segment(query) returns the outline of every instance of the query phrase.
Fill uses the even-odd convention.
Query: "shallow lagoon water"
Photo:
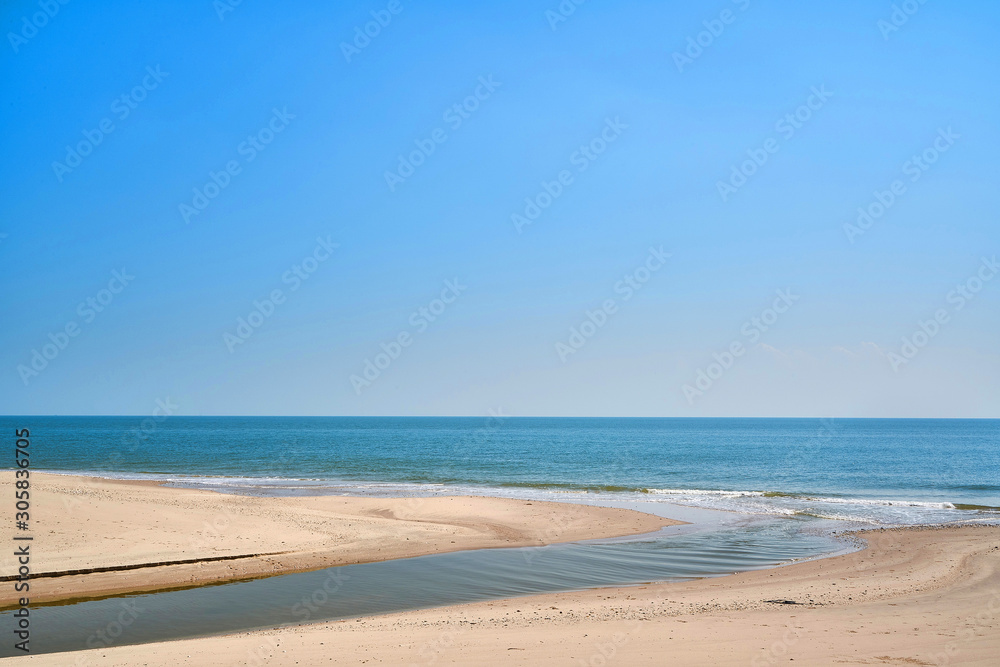
[[[713,522],[668,528],[645,536],[536,547],[466,551],[342,567],[227,584],[42,607],[31,609],[31,653],[44,653],[178,639],[293,624],[322,621],[549,592],[720,576],[848,550],[852,547],[815,531],[817,520],[732,517],[719,513]],[[1,656],[13,655],[10,643],[0,646]],[[10,611],[2,613],[5,628],[13,621]]]

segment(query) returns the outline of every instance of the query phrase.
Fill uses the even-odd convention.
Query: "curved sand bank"
[[[529,546],[649,532],[678,522],[634,511],[569,504],[480,497],[445,497],[398,499],[343,497],[261,498],[165,487],[152,483],[33,473],[31,492],[32,573],[30,599],[34,603],[238,580],[350,564],[478,548]],[[12,583],[0,584],[0,608],[15,605],[17,594]],[[9,578],[18,571],[12,551],[0,559],[0,577]],[[12,474],[0,481],[0,495],[14,497]],[[10,545],[13,526],[8,524],[4,540]]]
[[[208,638],[20,658],[38,665],[62,665],[71,657],[87,664],[179,667],[190,665],[458,665],[751,665],[996,665],[1000,650],[1000,529],[993,527],[894,530],[865,533],[870,548],[852,554],[737,575],[682,583],[552,594]]]

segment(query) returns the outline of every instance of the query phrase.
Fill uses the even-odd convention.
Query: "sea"
[[[519,418],[497,414],[489,417],[0,417],[3,432],[30,429],[31,470],[117,479],[156,480],[168,485],[234,494],[278,496],[325,495],[382,496],[476,495],[573,502],[636,509],[689,522],[646,535],[538,547],[468,551],[349,566],[220,585],[36,606],[32,611],[33,653],[73,651],[338,619],[540,593],[715,577],[844,553],[861,545],[844,532],[902,526],[1000,524],[1000,420],[852,419]],[[12,610],[0,611],[0,628],[15,623]],[[144,611],[134,618],[123,614],[129,604]],[[16,654],[7,641],[0,645],[0,656]]]
[[[613,500],[672,504],[752,514],[816,516],[878,526],[928,524],[995,519],[1000,505],[1000,420],[916,419],[748,419],[433,417],[1,417],[3,429],[31,428],[34,470],[126,479],[153,479],[173,485],[236,493],[280,495],[324,494],[396,496],[470,494],[556,500]]]

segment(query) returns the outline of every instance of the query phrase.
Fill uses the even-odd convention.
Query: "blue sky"
[[[150,414],[166,398],[179,414],[446,415],[865,416],[1000,417],[1000,280],[989,280],[1000,240],[996,221],[1000,108],[996,84],[1000,8],[991,2],[925,2],[903,21],[889,2],[586,2],[558,21],[559,2],[516,1],[484,6],[458,2],[242,3],[234,7],[206,1],[173,3],[69,2],[48,18],[36,2],[6,2],[2,11],[0,217],[0,399],[6,414]],[[900,193],[866,229],[845,230],[896,181]],[[528,225],[515,222],[531,210],[525,198],[548,205]],[[397,172],[419,144],[434,150]],[[730,176],[756,154],[744,183]],[[374,37],[346,48],[367,25]],[[671,256],[651,261],[650,248]]]

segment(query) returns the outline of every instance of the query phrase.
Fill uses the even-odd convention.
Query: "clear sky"
[[[983,1],[903,3],[912,15],[886,1],[562,2],[517,0],[502,3],[412,2],[69,2],[52,2],[47,17],[37,1],[2,5],[0,199],[0,412],[7,414],[151,414],[165,400],[175,414],[716,416],[883,416],[1000,417],[1000,282],[990,264],[1000,251],[1000,98],[998,86],[1000,4]],[[860,206],[875,214],[858,222]]]

